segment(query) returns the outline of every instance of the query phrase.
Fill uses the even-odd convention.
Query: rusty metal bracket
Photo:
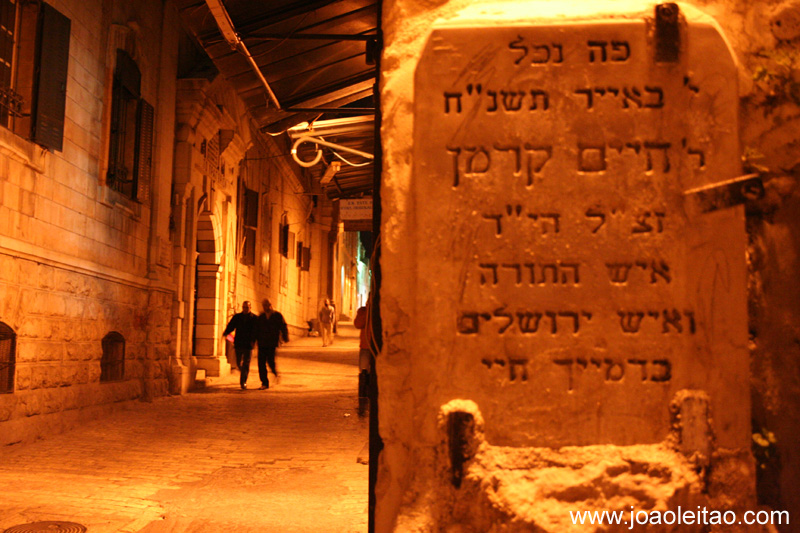
[[[748,174],[733,179],[685,191],[683,193],[686,198],[694,201],[702,214],[760,199],[764,196],[764,187],[760,174]]]
[[[655,61],[663,63],[673,63],[679,61],[680,45],[680,26],[679,28],[680,13],[679,6],[675,3],[662,3],[655,6]]]

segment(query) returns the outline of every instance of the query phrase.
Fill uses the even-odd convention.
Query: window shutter
[[[244,197],[244,225],[250,227],[258,227],[258,215],[259,195],[257,191],[245,188]]]
[[[32,111],[33,119],[32,140],[48,149],[61,151],[63,147],[63,137],[71,23],[68,18],[47,4],[42,4],[39,33],[36,80],[36,95]]]
[[[310,271],[310,247],[303,247],[302,250],[301,267],[301,271]]]
[[[136,199],[142,203],[149,203],[151,185],[154,127],[154,108],[144,100],[139,100],[137,118],[137,133],[135,151],[136,156],[134,172],[136,177],[137,189]]]

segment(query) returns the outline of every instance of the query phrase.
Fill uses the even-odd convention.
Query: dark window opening
[[[0,125],[51,150],[62,150],[63,139],[71,25],[70,19],[46,3],[11,0],[0,0]]]
[[[134,60],[124,50],[118,49],[117,60],[112,89],[111,124],[107,181],[111,188],[131,199],[143,202],[148,202],[152,167],[154,108],[147,102],[140,98],[141,74]]]
[[[290,237],[288,221],[286,215],[283,215],[279,229],[279,253],[283,256],[288,258],[289,254],[289,239]]]
[[[117,332],[111,332],[104,337],[102,341],[101,375],[100,382],[121,381],[124,377],[125,345],[124,337]]]
[[[240,263],[245,265],[254,266],[255,264],[256,241],[258,222],[259,197],[258,192],[244,187],[244,191],[242,199],[240,203],[240,217],[243,229],[242,232],[242,247],[240,255]]]
[[[4,323],[0,322],[0,393],[14,393],[15,367],[16,335],[12,329]]]

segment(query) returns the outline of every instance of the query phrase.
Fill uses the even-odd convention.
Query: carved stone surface
[[[707,391],[717,445],[731,448],[748,447],[749,408],[744,215],[741,206],[703,213],[686,192],[739,176],[736,71],[728,46],[711,22],[679,19],[677,62],[657,62],[658,38],[654,20],[643,17],[602,23],[552,23],[482,27],[462,21],[438,26],[431,35],[416,71],[413,196],[417,274],[415,332],[420,347],[412,364],[434,382],[425,401],[431,412],[454,397],[475,400],[485,417],[487,441],[496,445],[544,446],[657,443],[666,437],[670,428],[669,401],[683,388]]]

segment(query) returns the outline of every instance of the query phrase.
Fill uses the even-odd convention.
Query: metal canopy
[[[278,135],[299,124],[349,117],[370,116],[374,113],[372,94],[376,78],[374,55],[378,52],[378,0],[181,0],[177,1],[182,20],[223,76],[232,84],[258,126],[266,133]],[[354,167],[342,162],[341,169],[326,189],[331,198],[369,194],[372,189],[372,164]],[[364,132],[363,121],[354,131],[339,130],[333,142],[362,149],[373,150],[372,132]],[[335,154],[326,147],[324,160],[311,169],[313,175],[322,175]],[[355,156],[359,164],[365,161]]]

